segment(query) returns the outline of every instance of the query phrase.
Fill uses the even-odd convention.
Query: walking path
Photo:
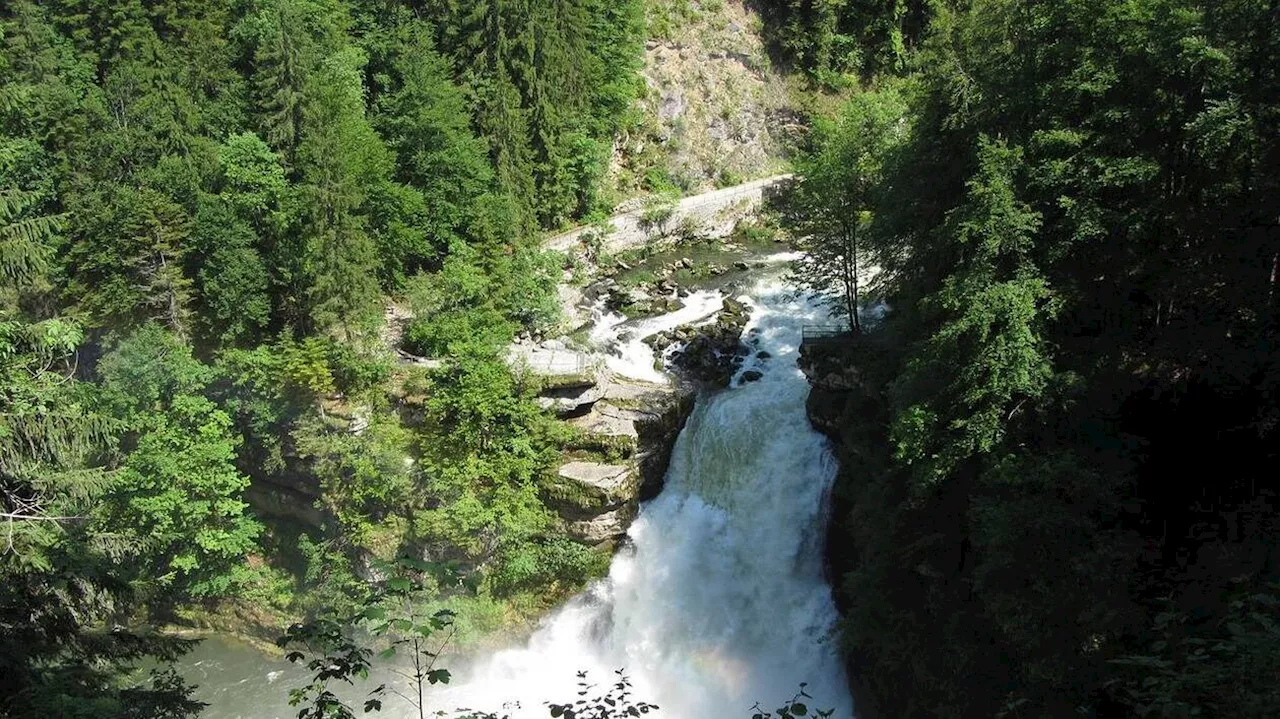
[[[677,202],[670,216],[661,222],[651,224],[644,222],[645,208],[619,213],[605,221],[613,229],[604,237],[604,248],[611,253],[642,245],[655,237],[661,237],[691,221],[695,222],[710,237],[722,236],[732,231],[736,218],[731,210],[748,209],[761,203],[793,178],[792,174],[783,174],[684,198]],[[543,245],[549,250],[568,251],[574,248],[586,233],[596,230],[595,226],[584,226],[548,238]]]

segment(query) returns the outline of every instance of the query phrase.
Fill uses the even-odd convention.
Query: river
[[[745,335],[770,357],[750,360],[741,370],[758,369],[764,378],[701,398],[677,442],[663,492],[644,506],[629,532],[631,542],[613,558],[609,576],[547,617],[525,645],[500,651],[456,669],[452,686],[432,693],[432,708],[449,712],[460,707],[533,717],[547,717],[544,701],[567,702],[576,699],[577,672],[584,669],[594,683],[607,685],[615,669],[624,668],[634,683],[634,697],[660,706],[659,717],[690,719],[749,717],[757,700],[768,710],[791,697],[804,681],[814,708],[834,708],[836,717],[852,717],[852,701],[833,637],[837,614],[820,563],[827,497],[837,469],[824,438],[810,427],[804,411],[809,386],[796,365],[802,324],[822,322],[825,312],[775,279],[763,279],[745,295],[754,311]],[[284,698],[301,675],[297,668],[224,641],[206,642],[186,664],[186,676],[202,685],[196,697],[212,704],[204,716],[214,719],[269,719],[295,716]],[[406,708],[389,707],[382,714],[397,719],[410,716]]]

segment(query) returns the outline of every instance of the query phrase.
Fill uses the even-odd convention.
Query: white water
[[[625,668],[635,684],[636,697],[662,706],[660,716],[681,719],[748,716],[756,700],[770,709],[807,681],[815,706],[836,708],[838,717],[852,716],[851,701],[831,633],[837,617],[821,568],[822,512],[835,469],[824,438],[810,428],[803,409],[809,386],[795,364],[802,323],[821,321],[825,314],[807,302],[787,299],[787,288],[775,285],[753,291],[753,316],[748,331],[773,358],[746,366],[764,371],[764,378],[700,400],[677,444],[662,495],[644,507],[629,533],[633,544],[615,558],[608,578],[549,618],[526,646],[498,653],[469,671],[465,684],[442,694],[436,706],[495,709],[507,700],[520,699],[528,716],[545,716],[541,702],[575,699],[576,670],[586,670],[598,682],[607,683],[613,669]]]
[[[606,310],[603,297],[592,310],[594,325],[589,336],[591,341],[606,353],[606,364],[611,371],[628,378],[662,384],[668,382],[668,377],[655,367],[656,356],[652,349],[642,341],[647,337],[710,317],[723,307],[723,295],[714,291],[697,291],[682,299],[684,306],[677,311],[627,324],[627,317]]]
[[[701,399],[679,438],[662,494],[644,507],[629,532],[632,543],[614,558],[608,577],[546,619],[525,646],[498,652],[469,666],[456,666],[453,687],[432,690],[432,709],[510,711],[516,717],[547,717],[544,701],[576,700],[576,672],[586,669],[594,682],[607,686],[614,669],[625,668],[635,685],[635,698],[660,705],[659,719],[746,719],[757,700],[771,710],[807,681],[812,707],[836,709],[835,717],[852,717],[852,702],[832,635],[837,616],[821,568],[823,511],[836,468],[823,437],[810,428],[803,409],[809,386],[795,365],[802,324],[823,322],[826,313],[810,302],[789,298],[790,289],[775,283],[756,287],[746,299],[754,311],[747,333],[772,359],[750,359],[740,372],[755,368],[765,374],[761,379]],[[199,662],[208,685],[200,697],[214,704],[206,715],[215,719],[291,717],[297,712],[283,706],[285,686],[297,686],[296,669],[274,686],[261,686],[262,660],[238,660],[221,649]],[[616,318],[603,317],[597,330],[602,341],[633,329],[631,340],[621,339],[615,365],[643,375],[652,370],[653,354],[638,338],[699,318],[706,307],[719,307],[723,297],[711,292],[692,295],[683,316],[656,318],[620,328]],[[416,713],[389,705],[381,715],[401,719]]]

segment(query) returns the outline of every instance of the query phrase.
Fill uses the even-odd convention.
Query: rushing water
[[[660,717],[691,719],[748,717],[756,700],[771,709],[807,681],[813,706],[835,708],[837,717],[852,716],[852,703],[832,635],[837,615],[820,567],[824,509],[836,468],[823,437],[810,428],[803,409],[809,386],[795,365],[802,324],[822,321],[824,312],[775,283],[755,287],[749,295],[753,313],[747,336],[772,357],[750,360],[742,370],[759,369],[764,378],[701,399],[676,445],[663,492],[644,507],[629,532],[632,542],[615,557],[608,577],[546,619],[525,646],[497,652],[455,673],[455,685],[433,693],[433,709],[450,710],[460,707],[497,711],[517,700],[516,716],[547,716],[542,702],[575,700],[576,671],[586,670],[594,681],[607,685],[614,669],[625,668],[635,684],[635,697],[661,706]],[[208,685],[202,698],[213,703],[209,717],[257,719],[293,715],[282,703],[287,681],[268,674],[282,668],[257,658],[221,677],[234,661],[217,648],[196,658]],[[625,356],[640,349],[624,341],[620,366],[643,367],[647,357]]]
[[[687,324],[696,324],[711,317],[723,308],[723,294],[712,290],[704,290],[692,293],[682,300],[684,307],[674,312],[630,322],[621,314],[606,311],[604,297],[593,308],[593,327],[589,338],[606,353],[606,364],[612,372],[629,378],[663,384],[669,379],[655,367],[656,353],[642,341],[647,337]]]

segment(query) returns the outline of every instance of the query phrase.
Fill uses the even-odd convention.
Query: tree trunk
[[[857,256],[856,225],[850,225],[847,221],[843,223],[843,234],[844,244],[841,261],[841,282],[844,287],[845,310],[848,315],[849,328],[852,334],[860,334],[861,330],[860,320],[858,315],[859,291],[857,272],[858,267]]]
[[[856,216],[850,231],[850,255],[852,259],[852,311],[854,334],[860,334],[862,329],[858,311],[860,304],[859,270],[858,257],[857,226]]]

